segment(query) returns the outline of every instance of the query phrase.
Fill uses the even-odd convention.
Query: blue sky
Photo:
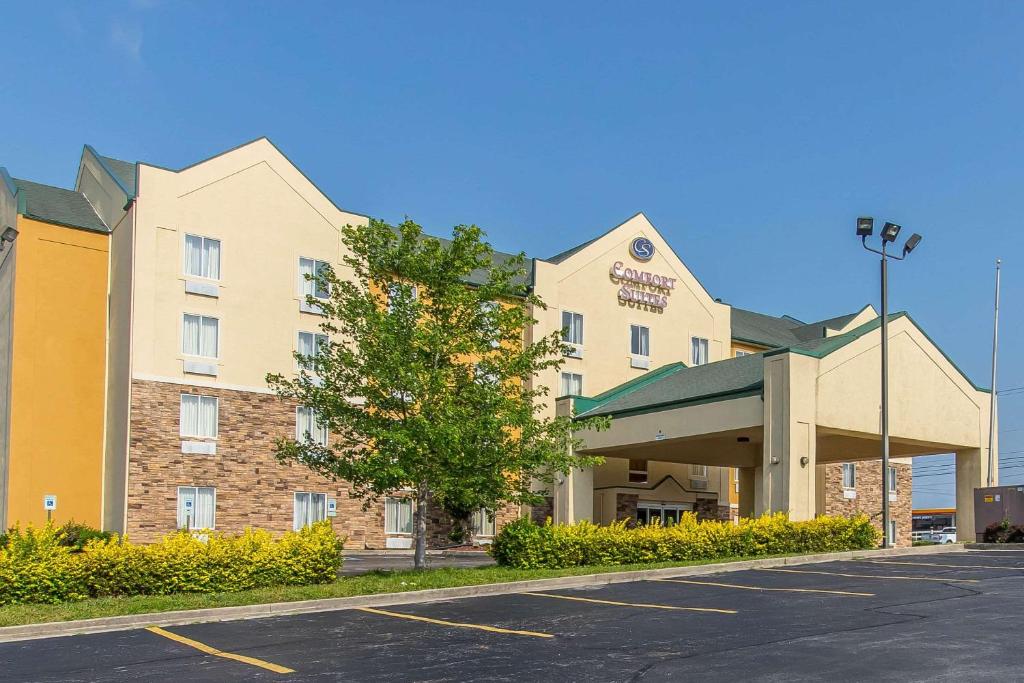
[[[511,3],[371,3],[137,2],[16,3],[5,9],[5,74],[0,85],[0,163],[17,176],[70,187],[83,142],[111,156],[179,167],[261,135],[267,135],[343,207],[395,221],[407,214],[437,234],[460,222],[480,224],[497,248],[547,257],[644,210],[713,294],[739,306],[811,321],[877,303],[877,265],[852,235],[859,213],[892,220],[926,237],[917,253],[891,270],[892,309],[906,309],[978,384],[989,385],[993,260],[1004,258],[1001,386],[1024,386],[1023,329],[1020,317],[1024,155],[1024,4],[1006,2],[788,3]],[[916,463],[915,505],[953,505],[952,478],[937,457]],[[1024,392],[1001,401],[1002,449],[1008,465],[1024,453]],[[1004,483],[1024,482],[1024,466],[1004,469]]]

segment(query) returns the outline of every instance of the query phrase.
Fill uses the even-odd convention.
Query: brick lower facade
[[[875,527],[882,531],[882,482],[881,461],[855,462],[855,488],[848,492],[843,487],[842,463],[824,465],[824,515],[851,516],[861,513],[867,514]],[[912,528],[912,465],[895,462],[897,485],[895,496],[890,498],[890,509],[891,519],[896,522],[896,546],[901,547],[912,546],[911,532]]]
[[[259,527],[278,535],[293,528],[294,492],[322,493],[337,501],[337,516],[332,518],[335,531],[346,538],[347,549],[382,549],[386,547],[383,500],[364,507],[363,501],[349,497],[350,487],[345,481],[333,481],[314,474],[300,464],[279,463],[274,454],[275,438],[295,436],[295,405],[270,394],[190,386],[133,379],[130,421],[126,533],[136,542],[154,542],[177,528],[177,490],[179,486],[215,487],[215,526],[218,531],[237,533],[248,527]],[[180,421],[180,395],[186,393],[219,398],[219,425],[215,456],[181,453]],[[432,509],[428,518],[428,543],[433,547],[452,545],[449,535],[453,522],[441,511]],[[498,511],[496,522],[497,528],[518,516],[518,507]]]

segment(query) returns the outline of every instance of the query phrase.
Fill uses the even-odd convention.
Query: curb
[[[969,550],[992,550],[1017,552],[1024,551],[1024,543],[991,543],[978,542],[974,543],[968,543],[964,544],[965,548]]]
[[[227,621],[359,608],[420,603],[544,590],[587,587],[665,578],[709,575],[753,569],[880,557],[923,555],[966,551],[961,544],[954,548],[938,546],[851,551],[749,560],[712,564],[595,574],[392,593],[314,600],[140,614],[71,621],[0,627],[0,643],[7,642],[134,629],[150,626],[169,626],[218,621]]]

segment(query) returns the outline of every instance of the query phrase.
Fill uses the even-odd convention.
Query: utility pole
[[[988,463],[987,486],[991,487],[995,485],[994,471],[998,462],[996,429],[997,430],[997,368],[1000,285],[1001,260],[997,258],[995,264],[995,287],[994,320],[992,352],[991,400],[990,409],[990,428],[988,450]]]

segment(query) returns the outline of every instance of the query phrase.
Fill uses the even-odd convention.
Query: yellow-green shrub
[[[821,517],[806,521],[790,521],[783,513],[734,522],[698,521],[694,513],[684,513],[678,524],[666,527],[655,524],[630,528],[624,520],[603,527],[585,521],[570,525],[537,525],[527,519],[521,519],[505,526],[495,538],[490,551],[500,565],[520,568],[561,568],[574,566],[632,564],[810,552],[829,552],[873,548],[879,543],[880,534],[865,517]]]
[[[249,529],[237,536],[209,533],[200,538],[187,533],[171,534],[153,545],[135,545],[122,538],[89,541],[80,553],[61,545],[54,527],[11,531],[6,547],[0,547],[0,605],[23,603],[56,603],[90,597],[166,594],[180,592],[224,592],[279,585],[298,585],[335,581],[341,562],[342,540],[336,537],[328,520],[274,540],[267,531]]]

